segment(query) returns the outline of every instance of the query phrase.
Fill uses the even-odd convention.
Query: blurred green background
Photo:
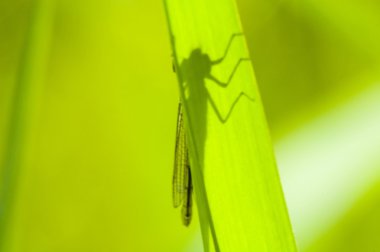
[[[176,78],[172,71],[171,50],[162,1],[144,0],[79,1],[75,0],[0,0],[0,166],[1,170],[0,237],[2,251],[202,251],[197,216],[189,229],[181,225],[180,212],[171,207],[171,182],[178,97]],[[380,251],[379,237],[380,229],[380,118],[378,114],[380,107],[380,32],[380,4],[374,0],[358,1],[237,0],[239,11],[274,142],[283,186],[299,251]]]

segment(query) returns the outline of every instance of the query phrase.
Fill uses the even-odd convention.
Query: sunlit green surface
[[[307,123],[303,125],[297,130],[280,139],[276,144],[276,152],[284,189],[297,242],[300,250],[307,249],[311,244],[316,245],[316,237],[325,236],[326,231],[334,226],[336,220],[346,213],[348,209],[353,208],[355,204],[380,178],[380,159],[378,153],[380,146],[380,135],[376,133],[380,127],[380,118],[374,116],[380,108],[380,85],[375,83],[353,97],[350,101],[335,107],[331,107],[329,111]],[[347,227],[347,233],[354,232]],[[325,246],[322,252],[329,247]]]
[[[190,156],[205,249],[213,248],[217,251],[292,251],[296,250],[278,175],[263,109],[248,54],[234,2],[230,0],[220,1],[194,1],[188,2],[169,0],[166,4],[169,26],[182,101],[185,109],[187,131],[190,144]]]
[[[379,184],[375,184],[372,189],[367,191],[357,205],[351,208],[343,217],[343,218],[319,239],[312,244],[306,251],[311,252],[324,251],[328,252],[339,251],[377,251],[380,246],[378,227],[380,220],[379,209],[380,211],[379,200]],[[379,162],[375,164],[379,167]]]
[[[177,82],[172,70],[171,51],[162,1],[143,0],[139,1],[89,1],[57,0],[53,14],[51,44],[47,59],[47,70],[40,102],[39,118],[29,114],[36,123],[36,127],[30,130],[34,142],[27,146],[29,159],[23,161],[14,199],[15,204],[8,231],[7,251],[203,251],[193,240],[200,236],[196,220],[189,229],[182,227],[178,214],[171,204],[171,185],[178,92]],[[331,118],[322,129],[316,122],[338,106],[350,104],[356,93],[370,85],[379,85],[379,7],[377,1],[263,1],[237,0],[253,65],[271,130],[276,142],[286,138],[293,143],[291,157],[298,159],[301,152],[304,162],[290,193],[295,197],[301,197],[311,187],[302,177],[310,167],[327,166],[332,160],[315,158],[315,153],[306,152],[303,144],[291,137],[310,123],[317,129],[304,136],[303,141],[313,145],[313,139],[325,139],[324,131],[337,123]],[[4,160],[15,86],[21,63],[21,56],[30,22],[32,0],[0,1],[0,160]],[[364,199],[352,203],[355,214],[347,214],[340,223],[341,215],[328,220],[321,238],[311,232],[297,231],[296,242],[310,235],[310,244],[318,251],[335,251],[339,247],[349,252],[362,251],[366,248],[377,249],[378,233],[371,225],[377,222],[377,213],[367,214],[370,209],[376,209]],[[358,152],[348,155],[336,150],[334,159],[345,159],[357,173],[372,161]],[[304,222],[306,226],[318,222],[326,222],[326,217],[318,219],[290,200],[289,208],[301,209],[291,222]],[[335,185],[343,182],[342,176],[330,176],[329,189],[321,178],[314,176],[312,185],[318,194],[318,187],[335,192]],[[334,200],[323,203],[320,214],[344,205]],[[363,103],[362,115],[368,112],[367,118],[375,117],[371,103]],[[360,142],[362,150],[376,146],[374,137]],[[279,162],[282,178],[287,170],[294,173],[294,166],[284,166]],[[343,243],[356,229],[361,231],[347,245]],[[374,177],[367,182],[363,176],[359,176],[370,192]],[[348,113],[352,121],[364,121],[366,117],[354,118],[355,113]],[[310,196],[310,201],[317,205],[322,203],[316,197]],[[345,127],[355,129],[356,125],[348,121]],[[342,191],[344,197],[353,201],[353,196]],[[331,134],[326,143],[338,141]],[[357,183],[356,176],[347,178]],[[372,191],[376,202],[376,187]],[[362,192],[356,192],[356,197],[361,197]]]
[[[63,0],[55,3],[52,40],[37,127],[32,131],[33,143],[25,147],[30,150],[28,154],[31,158],[21,167],[18,186],[14,195],[14,208],[8,229],[7,251],[178,251],[185,247],[188,239],[197,227],[196,223],[189,229],[184,229],[179,222],[177,212],[172,209],[171,196],[171,183],[177,103],[178,99],[175,78],[171,69],[170,49],[162,3],[151,3],[152,9],[146,9],[144,5],[131,3],[94,1],[71,1]],[[24,27],[15,25],[23,20],[13,17],[2,24],[4,34],[14,27],[15,45],[24,43]],[[155,22],[157,29],[153,29],[148,36],[161,38],[160,44],[152,44],[149,39],[140,40],[153,25],[138,13],[147,13]],[[28,1],[14,7],[14,13],[21,12],[29,16]],[[17,57],[10,51],[4,49],[3,65]],[[6,114],[10,106],[1,108]],[[12,89],[10,80],[9,86],[0,88]],[[163,94],[166,98],[160,97],[157,93]]]
[[[52,1],[39,0],[34,2],[31,6],[31,13],[24,43],[21,50],[20,61],[19,67],[16,71],[16,75],[12,102],[10,108],[7,135],[4,141],[4,155],[1,168],[0,207],[1,211],[0,220],[0,251],[8,251],[9,230],[13,227],[11,220],[15,211],[14,204],[15,197],[20,179],[19,175],[22,171],[24,164],[30,160],[31,149],[27,149],[34,143],[33,134],[33,130],[37,128],[36,121],[38,117],[42,95],[43,86],[45,79],[50,45],[53,3]]]

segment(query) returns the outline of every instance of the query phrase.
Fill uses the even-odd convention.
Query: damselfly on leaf
[[[176,208],[182,205],[182,221],[185,226],[187,226],[190,224],[192,215],[192,184],[190,166],[189,159],[187,142],[183,117],[182,106],[179,102],[178,112],[177,127],[176,137],[175,152],[175,156],[173,176],[173,204],[175,208]]]

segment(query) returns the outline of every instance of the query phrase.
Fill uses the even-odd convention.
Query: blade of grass
[[[53,0],[36,0],[32,2],[30,25],[26,39],[25,44],[20,62],[20,68],[15,85],[12,109],[9,121],[9,128],[6,146],[6,151],[1,169],[2,174],[1,178],[0,197],[0,251],[7,251],[7,232],[11,224],[13,200],[16,195],[17,182],[23,163],[27,156],[27,150],[31,137],[31,133],[36,116],[36,112],[41,101],[40,97],[42,90],[45,75],[48,56],[52,20]]]
[[[178,78],[181,100],[183,104],[190,151],[191,165],[205,251],[296,251],[296,248],[278,174],[266,120],[251,64],[248,60],[248,55],[235,4],[232,0],[196,0],[190,1],[166,0],[165,5],[173,49],[174,62]]]

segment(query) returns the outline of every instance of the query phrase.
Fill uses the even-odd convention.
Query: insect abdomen
[[[182,208],[182,219],[183,223],[185,226],[189,226],[190,223],[192,218],[192,189],[193,191],[192,185],[192,181],[191,177],[190,166],[189,165],[187,166],[188,172],[188,182],[186,187],[185,188],[186,193]]]

